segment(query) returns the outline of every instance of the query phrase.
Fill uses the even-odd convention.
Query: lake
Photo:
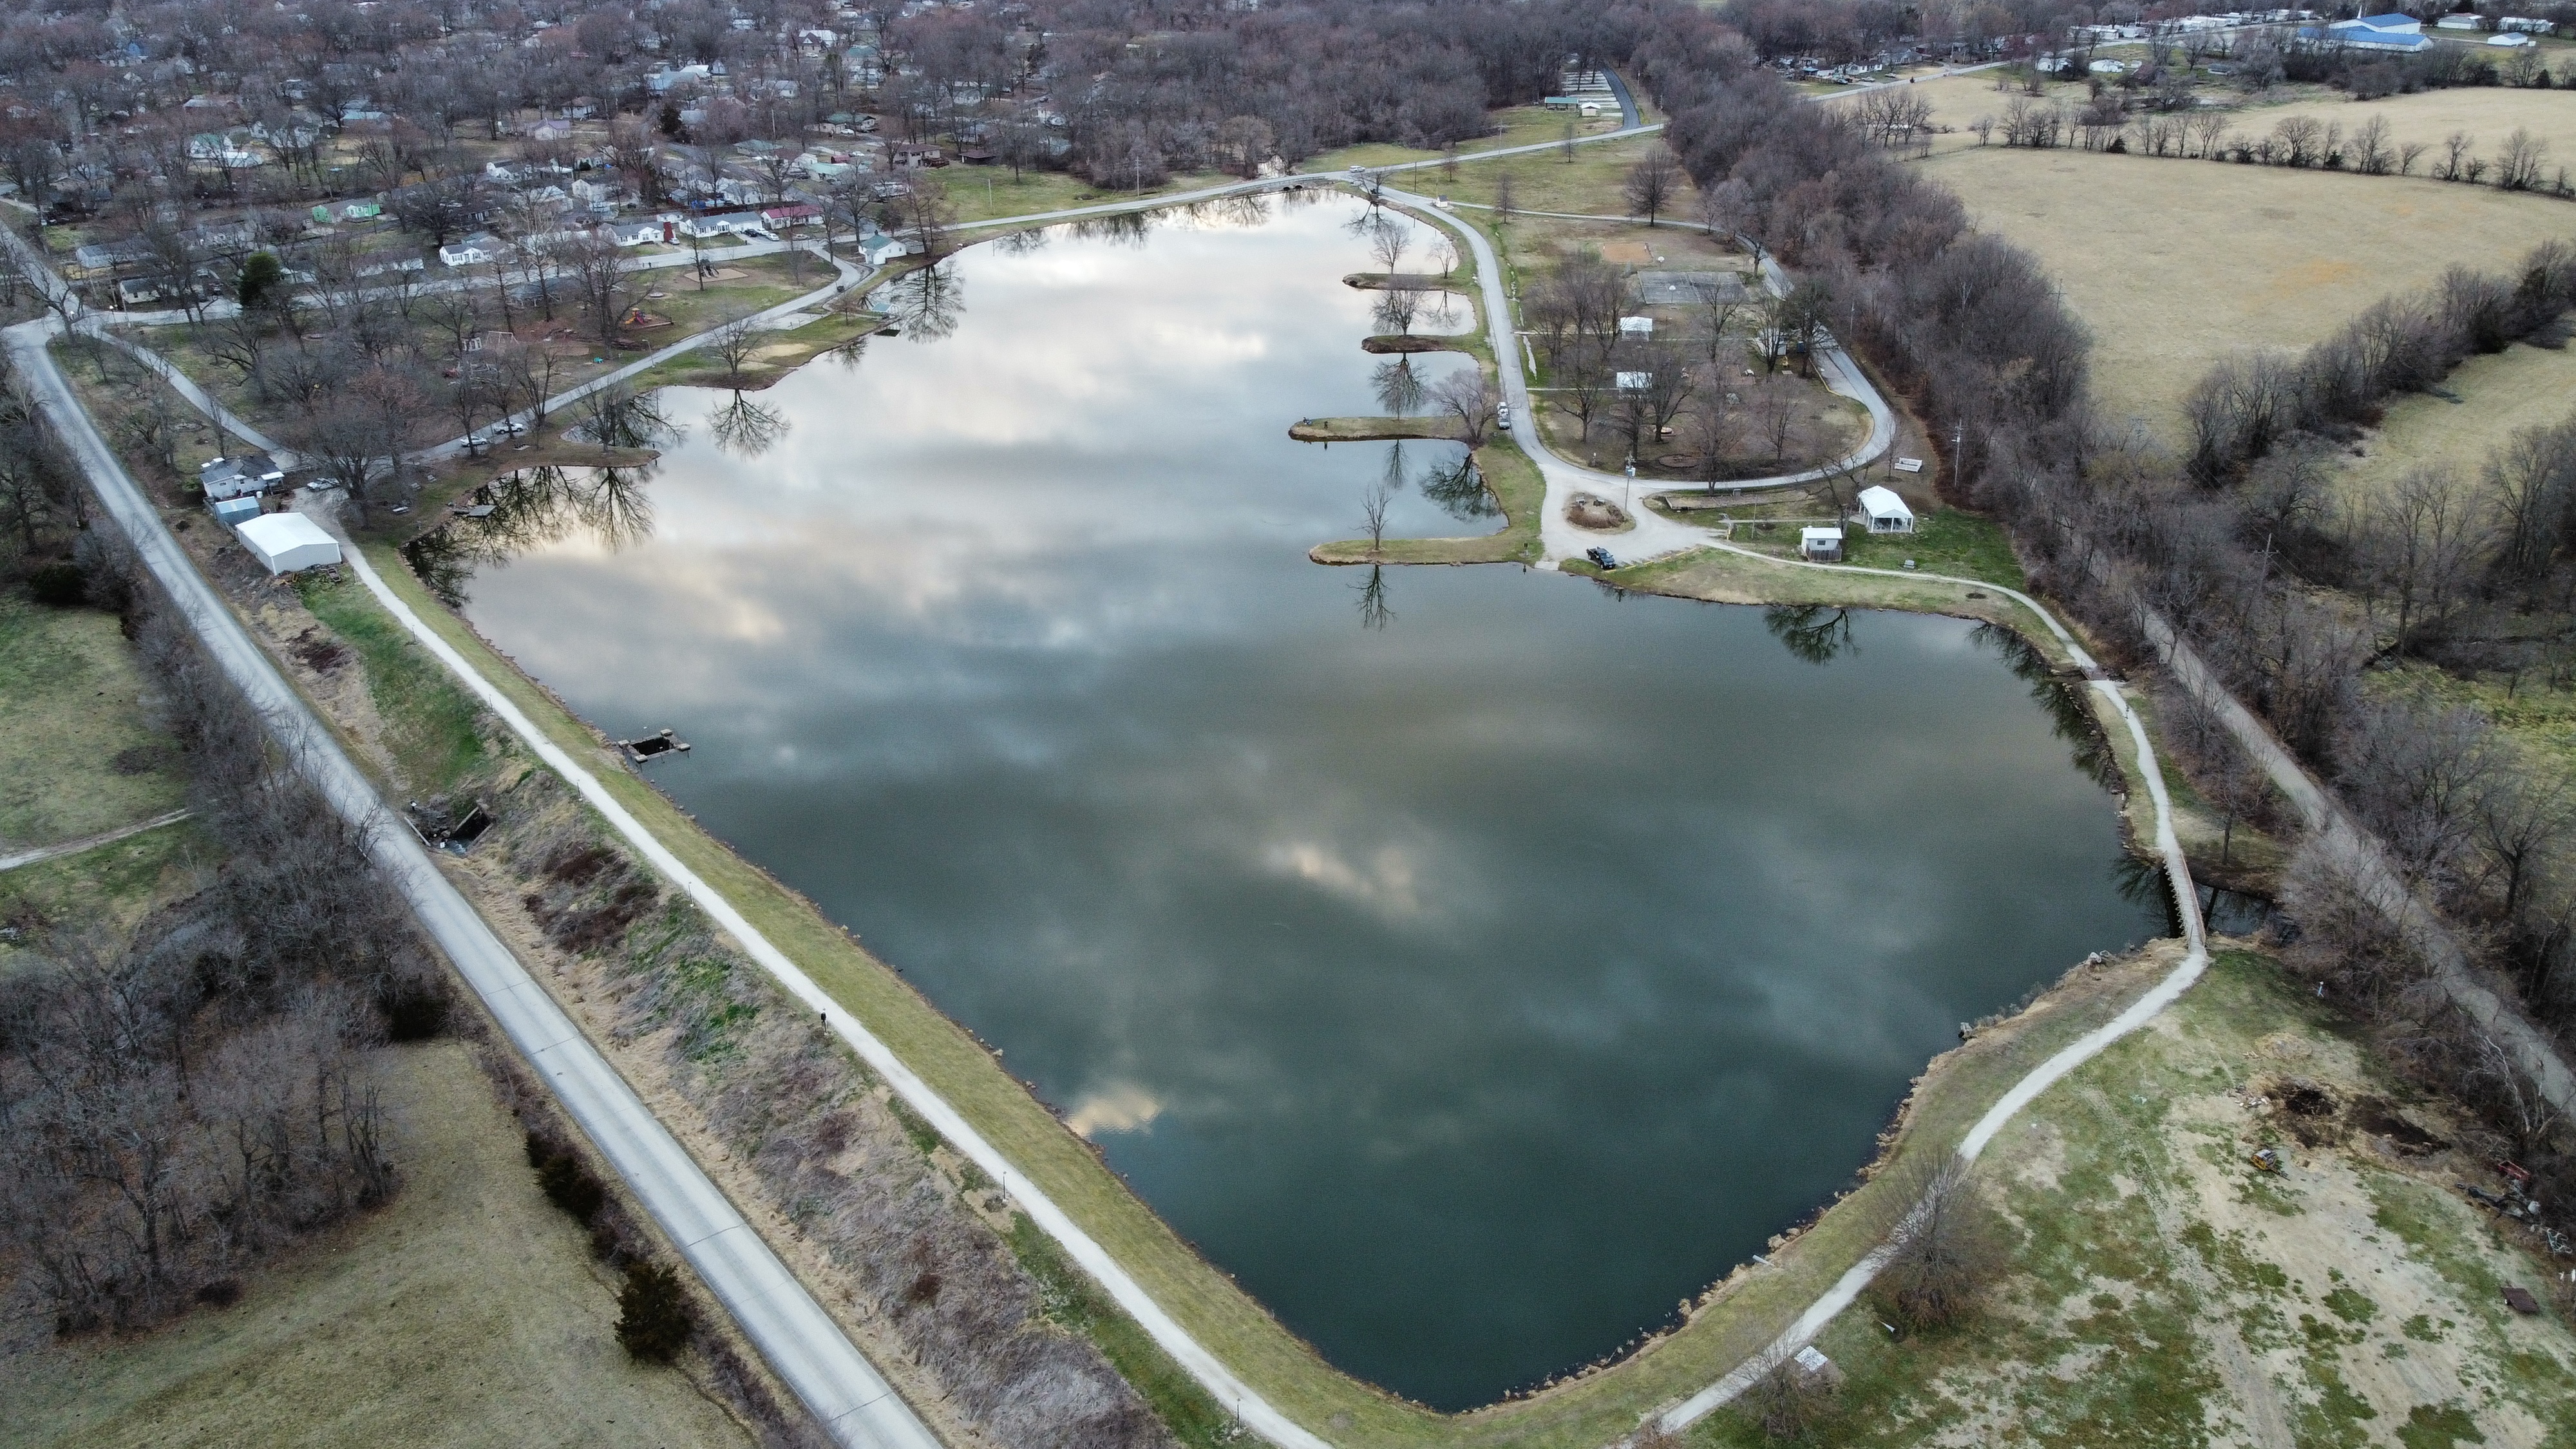
[[[1916,1073],[1974,1020],[2080,960],[2163,932],[2152,880],[2124,873],[2113,807],[2052,685],[1991,630],[1952,618],[1694,605],[1509,566],[1371,571],[1314,566],[1309,546],[1362,533],[1363,497],[1391,484],[1390,534],[1484,532],[1499,524],[1452,444],[1295,444],[1300,417],[1380,412],[1371,297],[1339,280],[1370,265],[1349,199],[1240,205],[969,250],[887,301],[904,331],[749,396],[671,389],[660,404],[684,434],[650,478],[566,483],[574,499],[463,584],[474,623],[612,736],[674,726],[696,749],[653,777],[713,832],[811,898],[989,1042],[1174,1225],[1339,1367],[1439,1408],[1464,1408],[1615,1350],[1849,1182]],[[1459,362],[1418,356],[1426,381]]]

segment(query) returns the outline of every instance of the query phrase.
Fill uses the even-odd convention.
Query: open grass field
[[[1983,1317],[1967,1326],[1892,1343],[1869,1299],[1833,1323],[1819,1344],[1847,1375],[1836,1418],[1817,1442],[1856,1446],[2300,1444],[2558,1446],[2576,1431],[2576,1337],[2550,1313],[2526,1318],[2508,1309],[2500,1289],[2517,1283],[2547,1302],[2545,1270],[2450,1184],[2492,1179],[2482,1162],[2449,1147],[2451,1123],[2375,1072],[2330,1014],[2262,956],[2229,951],[2173,1009],[2049,1091],[1985,1153],[1979,1174],[2016,1247]],[[1730,1409],[1690,1438],[1694,1445],[1759,1445],[1760,1432]],[[2281,1107],[2281,1089],[2295,1079],[2322,1089],[2324,1111],[2297,1116]],[[2244,1158],[2258,1146],[2281,1146],[2291,1163],[2279,1178],[2258,1176]],[[2384,1134],[2394,1117],[2421,1136],[2403,1148]]]
[[[1577,147],[1570,162],[1556,150],[1459,165],[1454,178],[1437,169],[1401,174],[1391,180],[1408,190],[1478,205],[1494,204],[1501,174],[1511,174],[1517,209],[1622,216],[1631,214],[1622,191],[1628,171],[1649,152],[1664,147],[1660,136],[1639,136]],[[1677,169],[1674,189],[1661,215],[1677,219],[1695,219],[1699,208],[1696,191]]]
[[[2413,468],[2446,464],[2465,477],[2475,477],[2490,452],[2521,428],[2563,422],[2576,408],[2576,348],[2550,350],[2517,343],[2501,353],[2471,357],[2440,384],[2450,396],[2408,393],[2390,402],[2381,423],[2361,443],[2361,456],[2344,458],[2336,480],[2347,497],[2362,497],[2386,488]]]
[[[2525,129],[2550,143],[2544,170],[2568,167],[2576,175],[2576,96],[2563,90],[2480,87],[2431,91],[2364,102],[2335,94],[2275,104],[2255,100],[2237,108],[2237,132],[2250,139],[2267,133],[2282,120],[2300,116],[2342,126],[2347,134],[2378,116],[2389,123],[2391,144],[2418,142],[2437,149],[2455,131],[2473,137],[2472,155],[2493,158],[2513,130]]]
[[[15,594],[0,594],[0,733],[0,850],[78,839],[146,819],[182,805],[184,790],[169,743],[147,722],[140,674],[114,614],[87,608],[60,609],[37,605]]]
[[[2319,340],[2379,297],[2428,284],[2454,262],[2501,268],[2544,239],[2576,237],[2576,207],[2540,198],[2437,182],[2055,150],[2037,151],[1990,147],[1951,152],[1924,163],[1931,175],[1958,193],[1979,226],[2035,252],[2095,336],[2094,392],[2110,419],[2140,418],[2168,441],[2178,433],[2180,399],[2213,362],[2249,348],[2299,348]]]
[[[1570,121],[1578,138],[1618,130],[1620,117],[1615,105],[1607,109],[1606,115],[1586,120],[1537,105],[1497,109],[1487,117],[1496,128],[1493,133],[1461,143],[1459,150],[1462,160],[1480,152],[1559,141]],[[1441,151],[1409,148],[1389,143],[1368,143],[1326,152],[1304,163],[1299,169],[1307,171],[1339,171],[1353,165],[1382,166],[1439,159]],[[1406,189],[1416,189],[1422,175],[1414,173],[1405,180]]]
[[[0,1444],[28,1446],[418,1446],[739,1446],[753,1441],[678,1371],[635,1366],[612,1337],[617,1312],[613,1282],[591,1261],[584,1231],[544,1200],[520,1150],[518,1130],[461,1042],[384,1049],[378,1060],[398,1130],[392,1150],[407,1179],[391,1206],[302,1251],[282,1269],[247,1283],[244,1299],[229,1308],[201,1308],[166,1329],[131,1339],[92,1338],[0,1356]]]

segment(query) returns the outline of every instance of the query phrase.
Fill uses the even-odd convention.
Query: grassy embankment
[[[1632,1361],[1530,1400],[1455,1418],[1432,1416],[1333,1371],[1179,1240],[971,1038],[802,900],[731,854],[636,776],[608,764],[596,736],[484,647],[461,622],[437,609],[386,548],[369,555],[414,607],[566,748],[601,764],[600,777],[619,800],[885,1040],[1101,1240],[1197,1337],[1290,1413],[1352,1445],[1594,1445],[1622,1432],[1648,1409],[1723,1373],[1833,1281],[1874,1239],[1869,1196],[1830,1214],[1762,1269],[1744,1274],[1688,1327]],[[2157,972],[2144,967],[2128,977],[2083,980],[2012,1031],[1991,1033],[1944,1062],[1918,1101],[1898,1150],[1937,1150],[1951,1142],[2010,1083],[2056,1047],[2110,1014]],[[1114,1339],[1134,1332],[1131,1324],[1096,1336],[1119,1357]]]
[[[1891,1341],[1868,1299],[1833,1322],[1819,1342],[1848,1377],[1823,1442],[1856,1447],[1990,1443],[2005,1430],[2030,1445],[2197,1444],[2268,1422],[2283,1443],[2432,1445],[2566,1442],[2576,1395],[2576,1341],[2561,1323],[2512,1314],[2500,1293],[2508,1281],[2548,1298],[2542,1268],[2447,1184],[2484,1168],[2462,1151],[2400,1149],[2381,1138],[2391,1115],[2449,1139],[2448,1117],[2382,1074],[2348,1026],[2260,955],[2222,951],[2204,981],[2165,1014],[2056,1086],[1995,1140],[1980,1168],[1983,1190],[2005,1219],[2009,1261],[1980,1317],[1958,1328]],[[1690,1438],[1695,1446],[1765,1443],[1746,1416],[1727,1409]],[[2321,1088],[2333,1104],[2325,1115],[2294,1117],[2267,1104],[2292,1077]],[[2258,1177],[2244,1157],[2264,1145],[2286,1148],[2292,1165],[2281,1178]]]
[[[1297,1418],[1352,1444],[1521,1444],[1591,1446],[1622,1432],[1652,1406],[1695,1389],[1730,1367],[1832,1281],[1872,1240],[1870,1192],[1826,1217],[1759,1271],[1744,1274],[1690,1325],[1637,1359],[1535,1399],[1449,1420],[1407,1407],[1331,1371],[1183,1245],[965,1035],[801,901],[725,851],[641,781],[612,766],[601,771],[611,790],[941,1090],[1109,1247],[1204,1342]],[[2094,991],[2078,988],[2009,1032],[1989,1033],[1935,1070],[1900,1141],[1901,1153],[1941,1149],[2011,1081],[2064,1041],[2106,1016],[2154,971]],[[431,622],[565,746],[599,760],[597,738],[477,642],[458,620],[437,610],[388,550],[376,549],[376,564]],[[1811,573],[1734,560],[1777,579]],[[1850,576],[1813,575],[1849,590]]]

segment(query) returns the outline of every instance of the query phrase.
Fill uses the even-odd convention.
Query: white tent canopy
[[[264,515],[241,523],[235,532],[246,548],[274,575],[340,563],[342,556],[339,544],[307,516],[290,512]]]
[[[1859,509],[1866,519],[1871,533],[1912,532],[1915,525],[1915,516],[1910,508],[1896,492],[1883,486],[1874,486],[1861,490],[1857,499]]]

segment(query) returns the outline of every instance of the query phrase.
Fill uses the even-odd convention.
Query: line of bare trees
[[[0,1224],[14,1269],[13,1305],[41,1310],[61,1331],[145,1325],[197,1301],[230,1302],[243,1277],[281,1247],[385,1200],[399,1185],[369,1052],[379,1043],[441,1031],[450,1003],[445,979],[370,864],[363,835],[267,753],[261,722],[143,587],[128,586],[133,634],[185,763],[197,817],[223,850],[189,894],[121,933],[100,922],[66,923],[0,978]]]
[[[2563,346],[2563,318],[2576,303],[2576,248],[2553,240],[2534,248],[2511,273],[2497,275],[2455,265],[2429,290],[2380,300],[2333,336],[2294,359],[2268,353],[2223,362],[2197,384],[2184,405],[2191,436],[2188,470],[2203,486],[2220,486],[2294,433],[2322,435],[2374,421],[2389,397],[2434,387],[2467,356],[2496,353],[2514,342],[2546,334]]]
[[[2003,520],[2035,582],[2087,625],[2110,658],[2145,672],[2156,668],[2150,618],[2177,626],[2224,683],[2323,776],[2544,1020],[2576,1018],[2576,832],[2562,788],[2521,760],[2483,716],[2363,674],[2406,660],[2567,672],[2576,566],[2564,547],[2576,477],[2576,424],[2532,429],[2507,441],[2475,478],[2419,474],[2364,505],[2335,504],[2325,487],[2327,455],[2396,390],[2433,386],[2458,359],[2523,337],[2553,345],[2576,283],[2565,247],[2542,247],[2506,277],[2457,270],[2422,297],[2392,299],[2305,356],[2222,367],[2194,396],[2195,449],[2182,460],[2093,415],[2086,381],[2089,339],[2030,255],[1967,229],[1956,200],[1917,179],[1858,128],[1819,115],[1728,45],[1722,21],[1670,14],[1639,56],[1673,122],[1668,134],[1721,225],[1827,285],[1837,333],[1924,417],[1954,496]],[[2387,969],[2393,989],[2353,996],[2420,1079],[2478,1110],[2566,1199],[2576,1175],[2526,1072],[2491,1034],[2421,989],[2428,968],[2412,961]],[[2322,961],[2388,949],[2397,933],[2333,851],[2303,849],[2284,899]],[[2278,810],[2246,760],[2231,759],[2228,819]]]

